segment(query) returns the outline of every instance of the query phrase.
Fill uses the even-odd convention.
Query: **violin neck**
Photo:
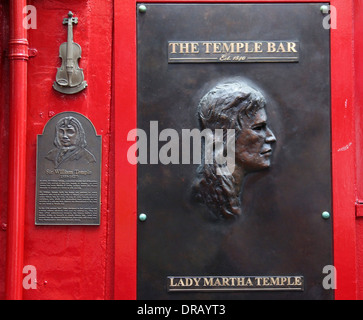
[[[69,12],[68,17],[63,19],[63,24],[68,26],[68,32],[67,41],[69,44],[73,42],[73,24],[77,24],[78,23],[78,19],[76,16],[74,19],[72,12]]]
[[[67,45],[67,54],[66,61],[67,72],[69,75],[72,74],[73,70],[73,23],[72,19],[69,19],[68,22],[68,26]]]
[[[71,44],[73,41],[73,23],[74,22],[70,21],[68,23],[68,33],[67,40],[68,44]]]

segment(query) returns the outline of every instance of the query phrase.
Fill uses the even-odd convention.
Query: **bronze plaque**
[[[323,28],[322,3],[238,4],[147,4],[144,12],[137,11],[138,60],[138,215],[138,299],[333,299],[334,292],[323,286],[324,268],[333,264],[332,240],[330,100],[330,31]]]
[[[100,193],[101,171],[101,136],[97,135],[93,124],[84,115],[74,112],[63,112],[50,119],[44,129],[42,135],[38,135],[37,150],[36,212],[35,225],[100,225]]]

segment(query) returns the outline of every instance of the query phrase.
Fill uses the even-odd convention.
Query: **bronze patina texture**
[[[97,135],[92,123],[83,115],[73,112],[63,112],[53,117],[44,128],[43,134],[38,136],[37,155],[36,215],[36,225],[100,225],[100,195],[101,173],[101,137]]]
[[[148,163],[138,164],[138,214],[145,213],[148,219],[138,222],[138,299],[333,299],[334,293],[323,288],[324,266],[333,264],[332,247],[331,160],[330,95],[330,30],[323,29],[322,3],[236,4],[148,4],[145,12],[137,13],[138,66],[138,127],[146,132],[148,139]],[[200,43],[188,46],[189,54],[199,57],[197,51],[214,49],[214,45],[202,45],[207,42],[226,43],[225,50],[236,51],[237,45],[232,48],[229,43],[250,43],[247,51],[268,51],[268,47],[256,43],[271,43],[270,52],[283,43],[286,52],[290,41],[290,55],[297,54],[297,61],[258,61],[249,63],[214,61],[170,63],[171,51],[181,49],[178,44],[173,48],[170,43]],[[217,176],[218,165],[205,163],[206,159],[202,148],[202,163],[196,163],[191,149],[189,163],[184,157],[186,152],[182,139],[186,129],[235,130],[235,165],[233,171]],[[159,134],[165,129],[174,129],[179,137],[179,163],[167,164],[155,161],[155,154],[173,139],[150,134],[151,128],[156,122]],[[252,290],[214,290],[223,281],[233,287],[238,282],[250,278],[254,286]],[[281,290],[258,290],[258,283],[275,284],[285,277],[300,290],[288,286]],[[194,279],[194,289],[198,289],[196,282],[200,278],[213,285],[213,290],[203,291],[168,290],[168,288],[183,289]],[[331,213],[329,219],[321,218],[324,211]],[[223,45],[216,45],[216,53],[222,50]],[[183,59],[187,48],[184,44]]]

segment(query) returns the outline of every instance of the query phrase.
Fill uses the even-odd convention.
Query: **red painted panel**
[[[353,60],[352,53],[353,27],[352,23],[353,5],[353,0],[332,0],[331,4],[337,8],[338,16],[338,29],[332,31],[332,48],[331,52],[332,80],[332,129],[333,199],[334,221],[334,262],[337,269],[337,279],[338,287],[336,294],[336,299],[354,299],[356,295],[355,214],[355,146],[353,96]],[[116,105],[124,108],[115,108],[115,122],[122,125],[115,126],[115,141],[116,145],[115,164],[116,219],[115,228],[115,298],[120,299],[136,299],[136,216],[137,210],[136,187],[136,168],[129,165],[126,158],[127,148],[127,134],[130,129],[136,128],[136,18],[135,12],[137,0],[123,0],[115,3],[115,26],[114,30],[115,44],[114,53],[115,83],[114,100]],[[173,1],[149,0],[142,3],[153,2],[197,3],[210,2],[243,2],[241,1],[196,0]],[[245,2],[253,3],[264,2],[322,2],[314,0],[307,1],[275,0],[254,0]]]
[[[115,299],[136,299],[136,216],[137,212],[136,199],[136,190],[137,186],[136,177],[137,174],[136,167],[129,164],[127,160],[127,150],[131,143],[127,144],[127,136],[128,132],[136,127],[136,52],[136,16],[135,11],[136,5],[134,0],[115,1],[114,28],[114,92],[113,90],[115,110],[114,116],[115,128],[115,268],[114,289]]]
[[[109,177],[111,94],[112,60],[112,2],[99,0],[82,1],[62,0],[55,1],[35,0],[27,2],[37,8],[37,29],[28,30],[30,47],[38,50],[38,55],[28,61],[28,114],[27,183],[25,230],[25,246],[24,265],[35,265],[37,272],[37,290],[24,290],[24,299],[107,299],[112,297],[111,274],[113,252],[110,243],[113,237],[112,222],[113,216],[109,209]],[[102,136],[101,220],[101,226],[34,226],[36,158],[36,143],[37,135],[42,133],[43,127],[52,116],[64,111],[74,111],[84,114],[92,121],[98,134]],[[88,83],[88,88],[78,94],[69,96],[58,93],[52,87],[56,72],[62,61],[58,57],[59,45],[67,40],[67,29],[61,22],[70,9],[79,20],[78,25],[74,27],[74,41],[82,46],[82,57],[79,64],[84,70],[85,79]]]
[[[356,275],[355,202],[355,150],[356,146],[355,131],[354,92],[353,38],[353,1],[336,0],[331,2],[337,8],[337,29],[332,30],[331,58],[332,90],[332,136],[333,186],[334,234],[334,263],[337,270],[337,282],[336,299],[356,299]]]
[[[363,20],[363,1],[354,1],[354,56],[355,82],[355,91],[356,121],[357,150],[357,159],[362,159],[363,155],[363,108],[363,89],[363,40],[362,36]],[[357,200],[363,200],[363,162],[358,160],[357,165]]]
[[[355,100],[356,122],[357,152],[357,199],[361,204],[363,200],[363,135],[363,89],[363,40],[362,36],[363,20],[363,1],[354,1],[354,13],[355,31],[354,35],[355,69]],[[362,205],[358,205],[357,216],[358,217],[356,226],[357,244],[357,299],[363,299],[363,209]]]

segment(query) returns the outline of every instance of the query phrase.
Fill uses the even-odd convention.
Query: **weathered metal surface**
[[[322,287],[324,266],[332,264],[332,218],[324,220],[321,212],[328,211],[332,217],[331,196],[330,121],[330,44],[329,31],[323,28],[320,4],[294,4],[147,4],[147,11],[138,14],[138,128],[145,130],[149,138],[147,164],[138,165],[138,212],[147,214],[147,220],[138,222],[138,297],[142,299],[311,299],[328,299],[333,297],[333,292]],[[229,202],[232,219],[213,213],[227,203],[217,194],[212,201],[215,209],[211,210],[206,202],[196,203],[192,196],[193,186],[203,166],[190,160],[190,165],[183,161],[182,129],[202,129],[199,106],[203,97],[212,89],[227,82],[242,82],[260,92],[265,101],[263,109],[266,114],[261,116],[266,123],[265,132],[274,139],[264,170],[251,170],[236,184],[235,199]],[[168,62],[168,44],[172,41],[242,41],[285,41],[290,38],[299,43],[299,61],[295,63],[210,63],[176,64]],[[304,290],[220,292],[167,292],[169,277],[198,277],[242,277],[304,277]],[[150,121],[157,121],[159,132],[170,127],[179,134],[179,164],[154,164],[155,154],[153,146],[157,146],[156,154],[167,142],[148,132],[156,125]],[[233,111],[228,117],[216,118],[214,122],[208,122],[209,128],[216,123],[215,130],[226,123],[224,119],[234,119]],[[214,185],[208,180],[207,187],[224,193],[221,182]],[[243,146],[252,146],[241,137],[240,154],[244,154]]]
[[[44,128],[43,134],[38,136],[37,159],[36,213],[36,225],[100,225],[100,192],[101,170],[101,137],[97,135],[91,122],[81,114],[73,112],[64,112],[53,117]]]

